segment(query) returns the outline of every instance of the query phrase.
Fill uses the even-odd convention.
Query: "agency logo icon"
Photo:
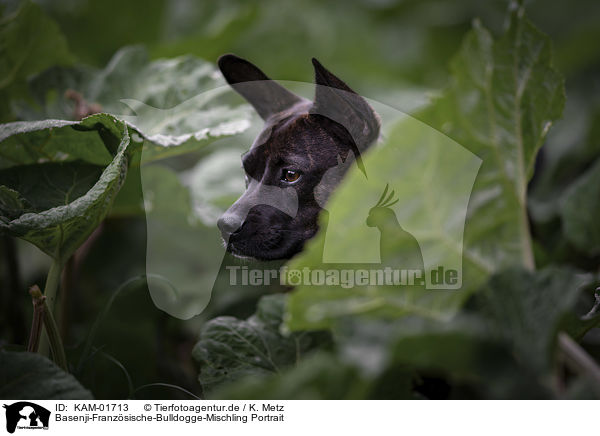
[[[424,265],[423,258],[419,243],[413,235],[402,228],[392,207],[394,205],[399,202],[394,190],[388,191],[389,187],[388,183],[378,201],[369,211],[366,221],[366,226],[377,228],[380,234],[380,257],[382,264],[394,264],[393,266],[400,267],[404,269],[424,270]],[[387,258],[392,251],[395,254],[393,258],[388,260]],[[391,247],[386,247],[386,245],[391,245]]]
[[[6,423],[6,429],[8,433],[14,433],[16,429],[48,429],[50,416],[51,412],[43,407],[31,402],[22,401],[7,405],[2,405],[5,409]]]

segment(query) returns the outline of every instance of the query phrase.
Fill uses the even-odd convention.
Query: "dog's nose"
[[[217,225],[224,237],[228,237],[242,227],[243,221],[240,217],[234,214],[226,213],[220,217],[217,222]]]

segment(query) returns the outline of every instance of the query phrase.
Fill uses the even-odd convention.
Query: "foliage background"
[[[94,320],[107,307],[94,341],[93,356],[73,373],[95,398],[190,398],[174,385],[200,396],[314,398],[401,398],[405,397],[466,398],[599,397],[588,374],[565,364],[555,347],[557,330],[568,330],[597,362],[600,355],[600,335],[592,329],[581,340],[574,332],[582,326],[576,320],[593,306],[593,289],[598,283],[600,252],[598,170],[600,150],[600,25],[600,3],[590,0],[568,1],[525,1],[529,19],[554,42],[554,67],[564,77],[567,97],[562,117],[549,133],[528,189],[528,208],[537,273],[511,269],[500,272],[466,301],[465,308],[450,322],[439,323],[413,316],[394,319],[344,319],[334,325],[334,345],[329,339],[300,332],[291,337],[280,331],[285,296],[264,298],[253,319],[243,321],[257,310],[258,295],[242,295],[225,287],[201,316],[186,322],[171,317],[154,307],[143,279],[131,283],[107,306],[114,292],[126,281],[145,272],[146,222],[138,206],[140,193],[133,175],[107,217],[65,279],[62,329],[69,362],[78,362]],[[451,62],[476,18],[495,35],[501,35],[508,24],[507,1],[412,1],[372,0],[319,2],[310,0],[250,2],[235,0],[217,2],[171,1],[36,1],[22,27],[13,27],[11,19],[21,2],[2,2],[1,122],[57,116],[51,113],[33,115],[23,108],[40,107],[35,84],[49,67],[86,65],[90,69],[103,69],[117,51],[128,45],[143,45],[151,60],[189,55],[214,63],[219,55],[230,52],[253,61],[274,79],[308,81],[313,75],[310,58],[315,56],[361,94],[406,112],[420,111],[452,84]],[[31,305],[25,290],[32,284],[43,284],[51,261],[28,243],[3,235],[0,262],[1,303],[0,343],[6,350],[23,350],[31,323]],[[220,335],[219,322],[234,323],[236,328],[256,331],[283,352],[274,366],[240,367],[209,341]],[[308,355],[298,361],[287,354],[288,340],[304,344]],[[193,155],[196,161],[206,159],[218,151],[209,145]],[[230,378],[218,369],[235,368],[235,384],[221,384]],[[206,321],[221,315],[234,316],[235,320]],[[579,292],[581,273],[587,286]],[[197,345],[202,328],[205,340]]]

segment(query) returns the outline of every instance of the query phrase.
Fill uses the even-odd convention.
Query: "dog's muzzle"
[[[298,197],[296,191],[290,187],[283,188],[275,186],[265,185],[251,178],[250,182],[245,193],[217,220],[217,225],[222,234],[223,238],[227,241],[230,236],[238,231],[242,226],[250,210],[256,206],[263,205],[270,206],[279,210],[292,218],[295,217],[298,211]]]
[[[244,218],[234,213],[227,211],[219,218],[217,222],[217,226],[222,234],[223,239],[228,240],[230,236],[240,230],[244,222]]]

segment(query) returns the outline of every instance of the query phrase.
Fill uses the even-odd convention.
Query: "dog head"
[[[264,126],[247,153],[241,158],[246,177],[246,192],[218,219],[218,225],[229,252],[237,256],[264,260],[287,259],[300,251],[306,241],[316,234],[318,227],[318,216],[331,192],[339,182],[351,162],[355,161],[362,170],[361,153],[378,138],[380,125],[378,117],[366,101],[314,59],[316,89],[314,101],[301,98],[270,79],[252,63],[232,55],[224,55],[218,60],[219,67],[228,83],[252,105],[264,121]]]

